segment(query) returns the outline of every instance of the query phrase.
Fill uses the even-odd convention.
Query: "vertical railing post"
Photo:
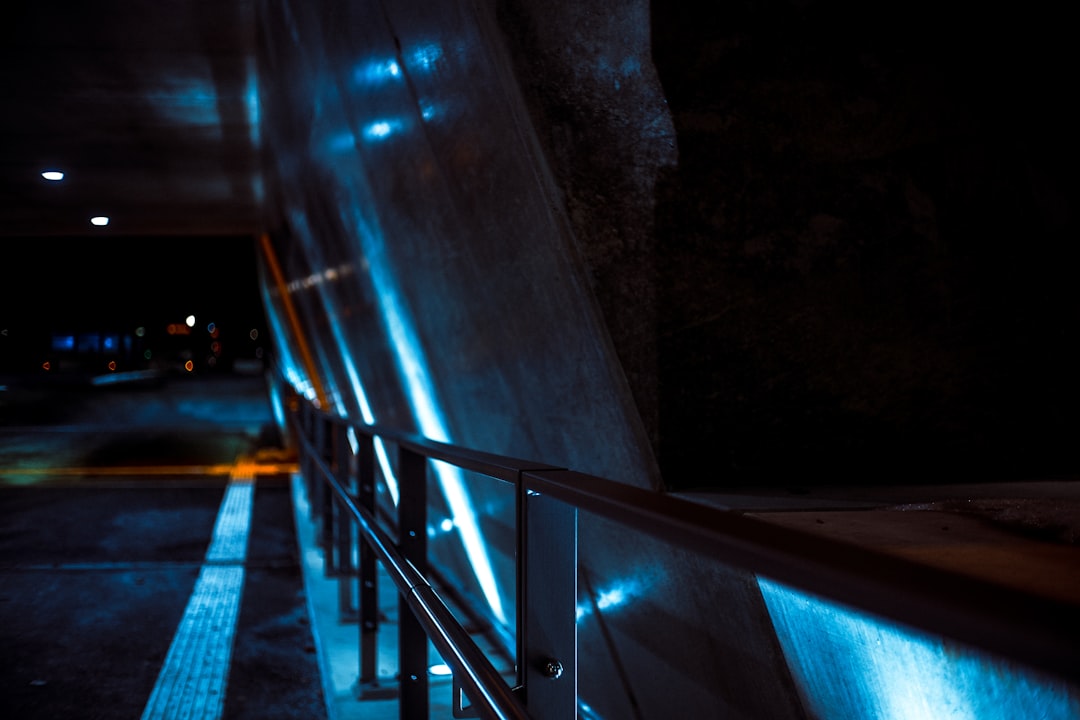
[[[358,539],[360,544],[359,553],[358,583],[359,637],[360,648],[359,657],[359,689],[361,698],[370,697],[378,691],[377,640],[378,624],[377,559],[375,552],[366,541]],[[376,495],[375,456],[372,435],[357,432],[357,504],[367,510],[371,517],[375,517],[376,509],[375,499]]]
[[[336,539],[336,525],[334,492],[326,477],[320,477],[321,483],[319,515],[322,519],[319,535],[319,544],[322,550],[324,559],[324,575],[330,578],[337,575]],[[341,474],[336,462],[337,460],[335,424],[325,415],[321,415],[319,419],[322,427],[322,442],[320,457],[334,478],[340,480]]]
[[[310,451],[301,454],[301,475],[309,502],[309,514],[314,520],[314,508],[310,506],[310,501],[313,496],[314,477],[313,468],[313,462]],[[301,431],[306,442],[314,442],[314,410],[308,402],[300,401],[299,410]]]
[[[356,576],[353,559],[354,537],[354,523],[343,501],[336,499],[333,505],[335,519],[334,523],[337,563],[339,615],[342,621],[356,620],[357,614],[353,601],[353,586]],[[344,423],[335,424],[334,441],[337,478],[343,489],[351,496],[355,497],[355,474],[353,464],[353,455],[349,440],[349,426]]]
[[[427,459],[423,456],[403,447],[399,451],[399,546],[404,556],[423,575],[427,575]],[[428,639],[423,628],[412,612],[406,599],[403,595],[399,602],[399,662],[400,684],[400,719],[405,720],[428,720],[429,700],[427,669]]]
[[[573,720],[577,714],[577,645],[576,622],[577,570],[577,508],[527,489],[523,479],[518,482],[518,543],[519,553],[518,576],[518,678],[524,684],[526,704],[530,717],[540,720]]]
[[[319,477],[319,500],[320,506],[319,513],[322,519],[320,530],[320,543],[324,558],[325,574],[329,577],[335,574],[334,519],[333,512],[334,508],[333,493],[325,478]],[[329,418],[321,414],[319,418],[320,434],[320,459],[336,473],[333,467],[334,458],[332,424]]]
[[[316,543],[320,544],[322,520],[322,514],[323,480],[312,471],[309,481],[309,488],[310,510],[312,520],[315,524],[316,536]],[[312,445],[312,453],[317,457],[321,458],[325,457],[323,437],[324,426],[317,410],[313,408],[309,410],[310,434]]]

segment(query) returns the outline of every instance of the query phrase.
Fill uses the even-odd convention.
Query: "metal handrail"
[[[1074,682],[1080,677],[1080,635],[1076,621],[1079,605],[1033,594],[971,576],[965,576],[889,554],[655,492],[572,471],[558,471],[541,474],[526,473],[524,480],[527,490],[549,495],[583,510],[772,580],[916,629],[955,640]]]
[[[489,453],[429,439],[418,434],[383,425],[360,423],[320,410],[325,421],[337,426],[347,428],[369,437],[378,437],[430,459],[444,461],[457,467],[510,483],[517,483],[521,472],[554,471],[566,471],[565,467]]]
[[[420,572],[404,557],[388,534],[383,530],[370,510],[358,505],[303,433],[296,433],[310,460],[334,492],[336,498],[351,514],[365,540],[384,564],[398,591],[454,673],[456,679],[461,678],[474,703],[479,701],[490,716],[499,720],[528,720],[529,716],[519,699]]]
[[[642,489],[559,467],[491,454],[435,441],[388,427],[358,423],[314,408],[326,423],[351,429],[364,437],[388,440],[426,459],[436,459],[517,485],[519,493],[544,496],[778,582],[926,632],[952,639],[1074,683],[1080,673],[1080,635],[1073,621],[1080,607],[1073,603],[1040,596],[970,576],[952,573],[889,554],[693,502],[670,494]],[[469,691],[498,717],[524,717],[525,708],[441,602],[428,583],[410,575],[412,566],[404,563],[369,513],[349,508],[365,530],[381,546],[380,557],[402,577],[413,577],[398,588],[415,596],[422,587],[425,603],[418,598],[410,603],[456,673],[465,678]],[[335,481],[335,493],[346,500],[349,494]],[[425,604],[429,598],[443,609],[429,612]],[[324,464],[320,470],[332,477]]]

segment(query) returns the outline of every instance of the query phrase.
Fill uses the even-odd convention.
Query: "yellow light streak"
[[[101,467],[70,467],[0,468],[0,475],[30,475],[39,476],[54,475],[77,476],[132,476],[137,475],[160,476],[207,476],[256,477],[260,475],[271,475],[292,474],[298,472],[298,463],[260,463],[249,460],[240,460],[232,464],[194,465],[111,466]]]

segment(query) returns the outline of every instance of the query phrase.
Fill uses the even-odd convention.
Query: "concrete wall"
[[[493,8],[452,1],[437,3],[265,3],[260,9],[260,90],[269,210],[263,284],[271,327],[295,383],[342,414],[405,427],[470,447],[554,463],[644,487],[662,485],[646,426],[615,348],[637,336],[644,347],[633,381],[656,387],[650,320],[655,304],[650,281],[624,291],[629,324],[612,333],[601,309],[591,271],[602,257],[576,237],[570,208],[521,91]],[[597,717],[802,717],[801,707],[754,579],[583,515],[580,519],[579,670],[581,702]],[[486,611],[494,628],[513,634],[513,495],[507,489],[432,472],[431,555],[459,591]],[[648,227],[656,165],[673,160],[669,121],[650,65],[646,33],[621,38],[613,26],[605,39],[620,42],[615,79],[656,117],[655,126],[631,137],[607,161],[612,174],[644,144],[656,148],[616,207],[641,205],[635,218],[611,217],[639,239],[609,266],[613,283],[621,265],[638,269],[651,234]],[[474,519],[483,550],[467,547]]]
[[[595,393],[589,413],[574,404],[550,414],[569,429],[618,395],[615,423],[629,422],[660,467],[637,481],[675,488],[803,484],[808,476],[846,483],[1013,479],[1077,472],[1070,410],[1080,391],[1071,363],[1080,303],[1070,286],[1077,187],[1068,175],[1077,155],[1060,18],[1049,11],[1017,18],[916,4],[867,10],[857,3],[764,1],[684,7],[640,3],[545,3],[499,0],[413,30],[411,9],[396,5],[384,19],[415,50],[431,38],[459,42],[426,70],[401,77],[398,103],[447,98],[436,121],[417,121],[431,146],[427,158],[415,151],[371,185],[374,200],[397,208],[392,223],[418,211],[412,184],[420,172],[438,172],[438,186],[424,185],[426,219],[407,233],[453,238],[452,263],[423,251],[429,273],[466,280],[472,271],[519,288],[550,308],[550,326],[521,328],[485,317],[502,287],[439,327],[470,345],[468,366],[446,367],[458,392],[484,361],[476,357],[486,340],[467,336],[470,328],[551,348],[577,319],[561,314],[560,301],[586,312],[596,352],[615,349],[609,391],[591,375],[580,378]],[[340,90],[355,109],[375,92],[381,100],[353,116],[358,125],[404,106],[386,107],[388,86],[360,88],[355,76]],[[527,377],[506,375],[519,363],[506,352],[472,392],[501,392]],[[336,49],[324,47],[327,63],[375,61],[377,45]],[[547,439],[515,445],[523,453],[539,447],[571,462],[585,459]],[[567,279],[571,291],[538,288],[546,271]],[[400,131],[394,137],[363,147],[400,153]],[[548,398],[582,398],[571,379]],[[449,64],[473,85],[447,88]],[[510,186],[528,164],[543,175]],[[513,440],[485,437],[476,440],[510,450]],[[627,470],[588,459],[588,470]],[[487,93],[498,93],[504,108],[495,110]],[[469,416],[480,408],[455,402]]]
[[[553,183],[489,14],[468,4],[416,4],[324,3],[267,7],[267,40],[262,95],[271,204],[279,214],[267,222],[294,280],[315,276],[320,282],[297,288],[296,301],[307,309],[309,327],[329,324],[326,382],[347,399],[361,378],[376,414],[465,445],[519,457],[538,458],[644,486],[659,487],[658,471],[588,281],[559,193]],[[356,365],[356,374],[335,364],[345,355]],[[386,384],[397,385],[400,395],[377,396]]]
[[[912,3],[868,10],[854,3],[772,2],[650,6],[642,2],[326,2],[260,4],[260,84],[271,247],[284,272],[283,286],[264,275],[267,306],[302,386],[317,380],[330,408],[480,449],[550,462],[643,487],[667,488],[977,480],[1077,471],[1070,411],[1078,397],[1071,347],[1080,316],[1067,262],[1075,234],[1072,185],[1064,181],[1075,155],[1053,28],[986,15],[949,17]],[[805,716],[755,579],[582,516],[580,697],[603,718]],[[504,608],[512,602],[511,498],[496,488],[472,485],[467,493]],[[433,552],[467,595],[486,595],[475,558],[465,562],[458,532],[433,538]],[[443,479],[433,515],[465,522],[454,510],[452,482]],[[287,322],[287,299],[312,350],[309,365]]]

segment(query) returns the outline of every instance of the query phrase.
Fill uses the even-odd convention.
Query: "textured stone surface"
[[[636,406],[654,446],[658,443],[660,405],[657,362],[658,292],[655,225],[657,180],[662,170],[677,164],[675,129],[653,64],[648,4],[634,0],[592,5],[566,1],[540,4],[515,0],[499,0],[496,12],[539,138],[544,147],[566,206],[576,243],[605,316],[606,326],[634,395]]]
[[[585,10],[569,2],[534,10],[509,0],[499,4],[529,94],[612,337],[649,429],[667,486],[786,485],[807,482],[933,482],[961,476],[1012,478],[1076,472],[1071,408],[1079,397],[1072,348],[1080,312],[1069,278],[1076,236],[1075,183],[1067,174],[1076,157],[1072,106],[1060,92],[1068,81],[1062,16],[1042,6],[1007,18],[973,7],[835,2],[654,3],[647,31],[641,6],[615,2]],[[675,133],[668,130],[644,68],[637,84],[614,92],[609,61],[635,41],[649,42]]]

